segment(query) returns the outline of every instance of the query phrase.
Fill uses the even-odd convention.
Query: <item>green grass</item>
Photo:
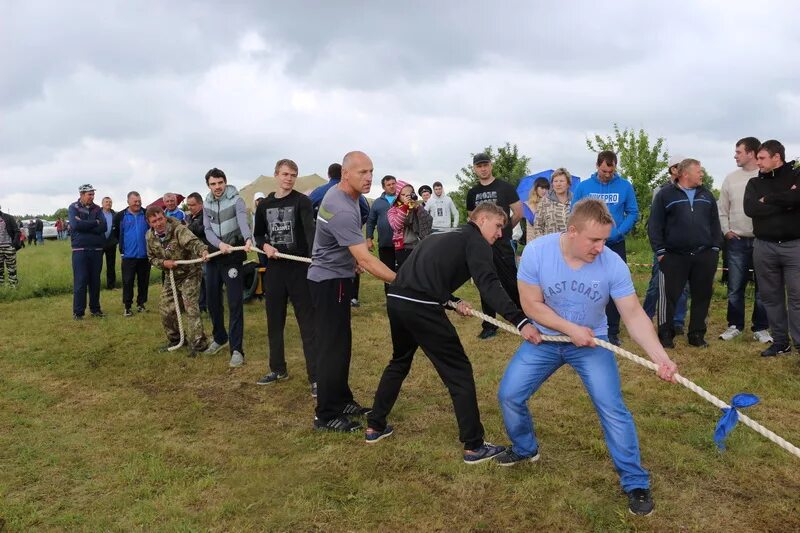
[[[224,355],[189,360],[185,351],[162,355],[153,349],[165,340],[156,312],[122,318],[120,292],[103,291],[101,299],[109,318],[71,322],[71,295],[65,294],[0,303],[2,350],[0,361],[0,519],[12,530],[267,530],[570,531],[800,531],[800,461],[741,425],[729,439],[727,453],[717,453],[711,438],[719,411],[683,387],[665,384],[645,370],[626,361],[620,362],[625,397],[637,423],[645,466],[652,472],[656,514],[642,519],[629,516],[594,411],[575,373],[566,367],[557,372],[530,402],[542,446],[540,462],[511,469],[463,465],[450,399],[429,362],[420,352],[391,418],[396,434],[375,446],[364,446],[362,436],[318,435],[310,430],[314,404],[308,393],[296,324],[291,316],[287,326],[287,355],[291,380],[264,389],[253,384],[266,370],[266,327],[263,306],[256,302],[245,306],[245,346],[249,364],[232,372]],[[795,444],[800,443],[800,372],[797,355],[764,360],[756,355],[761,346],[745,337],[726,343],[714,340],[708,350],[689,349],[683,339],[672,353],[683,374],[723,399],[745,390],[759,395],[763,401],[746,413]],[[360,402],[368,404],[391,351],[381,283],[365,275],[362,279],[362,307],[353,311],[354,349],[350,384]],[[476,320],[452,316],[473,364],[487,440],[507,443],[495,395],[505,364],[519,343],[516,337],[502,333],[488,342],[475,339],[480,326]],[[21,252],[21,287],[12,297],[37,294],[28,284],[71,294],[71,270],[68,246],[48,246]],[[709,327],[709,340],[724,328],[725,296],[722,286],[716,290]],[[631,262],[649,263],[646,248],[633,244]],[[650,271],[634,267],[637,289],[643,289]],[[461,293],[477,304],[476,292],[468,284]],[[159,289],[151,287],[151,308],[155,309]]]

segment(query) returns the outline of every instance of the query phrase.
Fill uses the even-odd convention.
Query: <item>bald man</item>
[[[362,429],[361,423],[351,420],[349,416],[365,416],[369,411],[354,400],[348,381],[352,342],[350,302],[352,298],[353,281],[356,271],[365,270],[389,284],[394,280],[396,274],[369,252],[363,233],[359,205],[359,196],[370,191],[373,174],[373,162],[364,152],[351,152],[345,155],[342,165],[342,179],[336,186],[330,188],[322,200],[318,214],[312,254],[312,262],[307,274],[314,313],[318,392],[314,428],[319,431],[352,432]]]

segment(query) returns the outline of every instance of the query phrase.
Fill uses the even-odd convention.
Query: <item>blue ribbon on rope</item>
[[[739,418],[737,408],[742,408],[749,407],[758,403],[760,399],[756,396],[748,393],[741,393],[736,395],[732,398],[730,403],[731,407],[722,409],[723,415],[717,424],[714,434],[714,441],[719,449],[725,450],[725,440],[730,432],[735,428]]]

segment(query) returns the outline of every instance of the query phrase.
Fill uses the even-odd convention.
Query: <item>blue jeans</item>
[[[658,284],[659,263],[655,254],[653,260],[652,274],[646,291],[643,308],[650,319],[655,317],[659,294]],[[673,320],[674,326],[679,326],[683,329],[685,322],[685,317],[687,313],[687,302],[689,295],[689,288],[687,283],[677,303]]]
[[[607,446],[625,492],[638,488],[649,488],[649,473],[642,468],[637,435],[633,419],[622,398],[619,374],[614,355],[604,348],[580,348],[568,343],[543,342],[538,346],[524,341],[508,365],[499,387],[498,397],[507,433],[512,443],[512,448],[515,453],[525,456],[534,454],[539,446],[535,436],[533,423],[527,404],[528,400],[553,373],[564,364],[572,366],[580,377],[594,405],[602,426]]]
[[[36,231],[36,239],[39,244],[43,244],[43,231]]]
[[[727,240],[728,271],[728,297],[727,320],[729,326],[736,326],[740,331],[744,331],[745,311],[745,289],[750,278],[750,269],[753,269],[753,254],[754,238],[743,238]],[[755,288],[754,305],[751,318],[751,331],[767,330],[769,326],[766,311],[761,300],[756,279],[754,283]]]

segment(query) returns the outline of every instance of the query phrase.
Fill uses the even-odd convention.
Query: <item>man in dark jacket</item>
[[[27,229],[28,242],[34,245],[37,245],[36,232],[36,223],[33,219],[28,222]]]
[[[666,297],[666,309],[659,310],[658,323],[658,334],[663,347],[674,348],[674,317],[675,307],[688,279],[690,288],[691,310],[687,337],[690,346],[705,347],[706,320],[713,289],[713,279],[717,267],[719,251],[723,241],[716,199],[710,191],[702,185],[703,171],[699,161],[685,158],[678,166],[678,177],[674,184],[665,186],[655,195],[648,225],[648,233],[652,247],[659,261],[661,290]]]
[[[118,243],[117,238],[113,230],[113,221],[116,213],[112,208],[112,200],[109,196],[102,199],[102,212],[107,224],[107,228],[104,235],[106,240],[103,252],[104,252],[106,271],[106,288],[112,290],[116,288],[116,248]]]
[[[73,319],[82,320],[85,313],[87,287],[89,292],[89,305],[92,316],[97,317],[105,317],[100,306],[100,278],[103,257],[102,252],[105,241],[106,224],[101,207],[94,203],[95,189],[89,184],[85,184],[79,187],[80,198],[68,207],[68,219],[71,230],[72,262],[74,283],[73,298]]]
[[[8,281],[10,288],[16,288],[18,283],[16,259],[16,252],[21,247],[20,240],[20,230],[14,217],[8,214],[4,213],[0,209],[0,287],[4,287],[4,271],[7,271]]]
[[[207,246],[208,242],[206,238],[203,223],[203,197],[197,192],[193,192],[186,197],[186,202],[189,212],[186,217],[185,222],[192,233],[202,242]],[[204,262],[202,266],[202,273],[200,290],[199,295],[199,309],[201,313],[207,311],[206,298],[206,266]]]
[[[750,179],[746,187],[744,197],[744,212],[752,219],[754,237],[754,265],[761,298],[766,311],[774,343],[760,354],[765,357],[788,353],[792,350],[789,336],[797,344],[800,340],[800,249],[800,172],[785,161],[785,147],[776,140],[768,140],[759,146],[757,153],[758,176]],[[786,298],[788,293],[788,314]]]
[[[515,325],[526,340],[537,342],[541,340],[537,331],[503,288],[494,267],[492,244],[502,236],[508,216],[502,207],[489,203],[477,205],[471,214],[469,223],[455,231],[431,235],[420,243],[406,261],[388,290],[387,305],[393,348],[393,357],[384,371],[376,393],[372,412],[369,416],[365,442],[374,443],[393,432],[386,419],[398,397],[401,386],[410,369],[416,349],[421,347],[433,364],[450,393],[459,427],[459,438],[464,444],[464,461],[468,464],[481,463],[504,451],[504,447],[484,442],[484,429],[481,423],[472,368],[455,329],[446,316],[444,305],[449,301],[458,301],[458,313],[468,316],[471,307],[451,294],[470,278],[474,279],[481,295],[510,322]]]
[[[388,220],[387,213],[397,197],[396,190],[396,178],[390,175],[386,175],[380,180],[384,191],[379,198],[374,201],[370,209],[366,225],[367,247],[371,252],[374,248],[373,236],[376,228],[378,232],[378,255],[381,262],[393,271],[397,271],[394,245],[392,239],[393,232]],[[385,291],[388,290],[388,284],[385,284]]]

